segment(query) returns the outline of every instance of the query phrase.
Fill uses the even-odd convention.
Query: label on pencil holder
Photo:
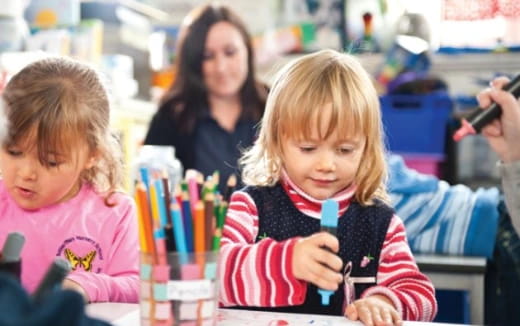
[[[214,292],[212,288],[215,286],[211,280],[207,279],[203,280],[188,280],[168,281],[167,286],[167,296],[169,300],[190,301],[213,298]]]

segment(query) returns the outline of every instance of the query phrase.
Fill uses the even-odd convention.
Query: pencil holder
[[[140,297],[140,304],[141,326],[204,325],[216,325],[216,317],[218,302],[218,281],[217,268],[218,252],[183,253],[173,252],[157,256],[141,252],[140,277],[141,282]]]
[[[0,262],[0,273],[6,274],[11,276],[15,278],[19,282],[21,278],[21,260],[17,260],[19,261],[9,262]]]

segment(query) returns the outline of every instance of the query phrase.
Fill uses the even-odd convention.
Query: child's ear
[[[97,162],[99,158],[99,152],[96,151],[91,155],[87,161],[86,166],[85,164],[85,169],[89,169],[93,167]]]

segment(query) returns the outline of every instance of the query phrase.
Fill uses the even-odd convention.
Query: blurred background
[[[372,76],[380,96],[388,149],[403,156],[407,165],[421,172],[436,175],[452,184],[464,183],[474,188],[499,184],[495,156],[481,136],[467,137],[455,145],[450,136],[458,126],[460,117],[477,105],[474,95],[498,75],[514,76],[520,68],[520,1],[505,0],[264,0],[229,0],[221,2],[229,5],[247,22],[253,41],[258,78],[269,84],[274,73],[290,60],[300,55],[325,48],[330,48],[355,54]],[[0,6],[0,91],[10,77],[29,62],[48,55],[65,55],[90,63],[105,73],[111,82],[114,105],[111,119],[114,128],[119,134],[128,165],[135,158],[159,99],[175,78],[176,43],[180,24],[189,10],[207,1],[195,0],[123,0],[115,1],[43,0],[3,0]],[[460,292],[442,300],[442,305],[452,307],[442,311],[437,321],[468,322],[467,298]]]
[[[476,105],[475,95],[496,75],[512,75],[520,70],[520,58],[516,53],[520,48],[520,2],[511,0],[436,0],[424,1],[402,0],[224,0],[244,19],[253,38],[258,78],[269,84],[274,73],[284,64],[299,55],[324,48],[331,48],[355,54],[371,74],[380,94],[388,146],[390,150],[403,155],[408,165],[422,172],[434,174],[452,183],[463,182],[473,187],[497,184],[498,173],[495,167],[496,158],[481,137],[467,137],[457,144],[452,143],[450,135],[458,125],[459,118]],[[103,1],[71,0],[3,0],[0,9],[0,87],[25,64],[45,55],[65,55],[89,62],[104,72],[111,81],[114,100],[113,125],[119,131],[128,162],[132,159],[143,139],[150,118],[157,108],[157,102],[175,78],[176,42],[180,24],[189,10],[207,1],[197,0],[108,0]]]

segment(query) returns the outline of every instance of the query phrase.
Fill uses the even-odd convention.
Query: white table
[[[224,309],[218,309],[218,326],[235,326],[239,325],[256,326],[284,325],[293,326],[311,324],[314,326],[362,326],[360,322],[351,321],[343,317],[339,317],[318,315],[296,314],[278,313],[255,311]],[[91,316],[111,322],[115,326],[139,326],[139,304],[110,303],[97,303],[87,305],[87,313]],[[453,324],[429,323],[421,322],[404,322],[402,326],[422,326],[445,325],[455,325]]]

